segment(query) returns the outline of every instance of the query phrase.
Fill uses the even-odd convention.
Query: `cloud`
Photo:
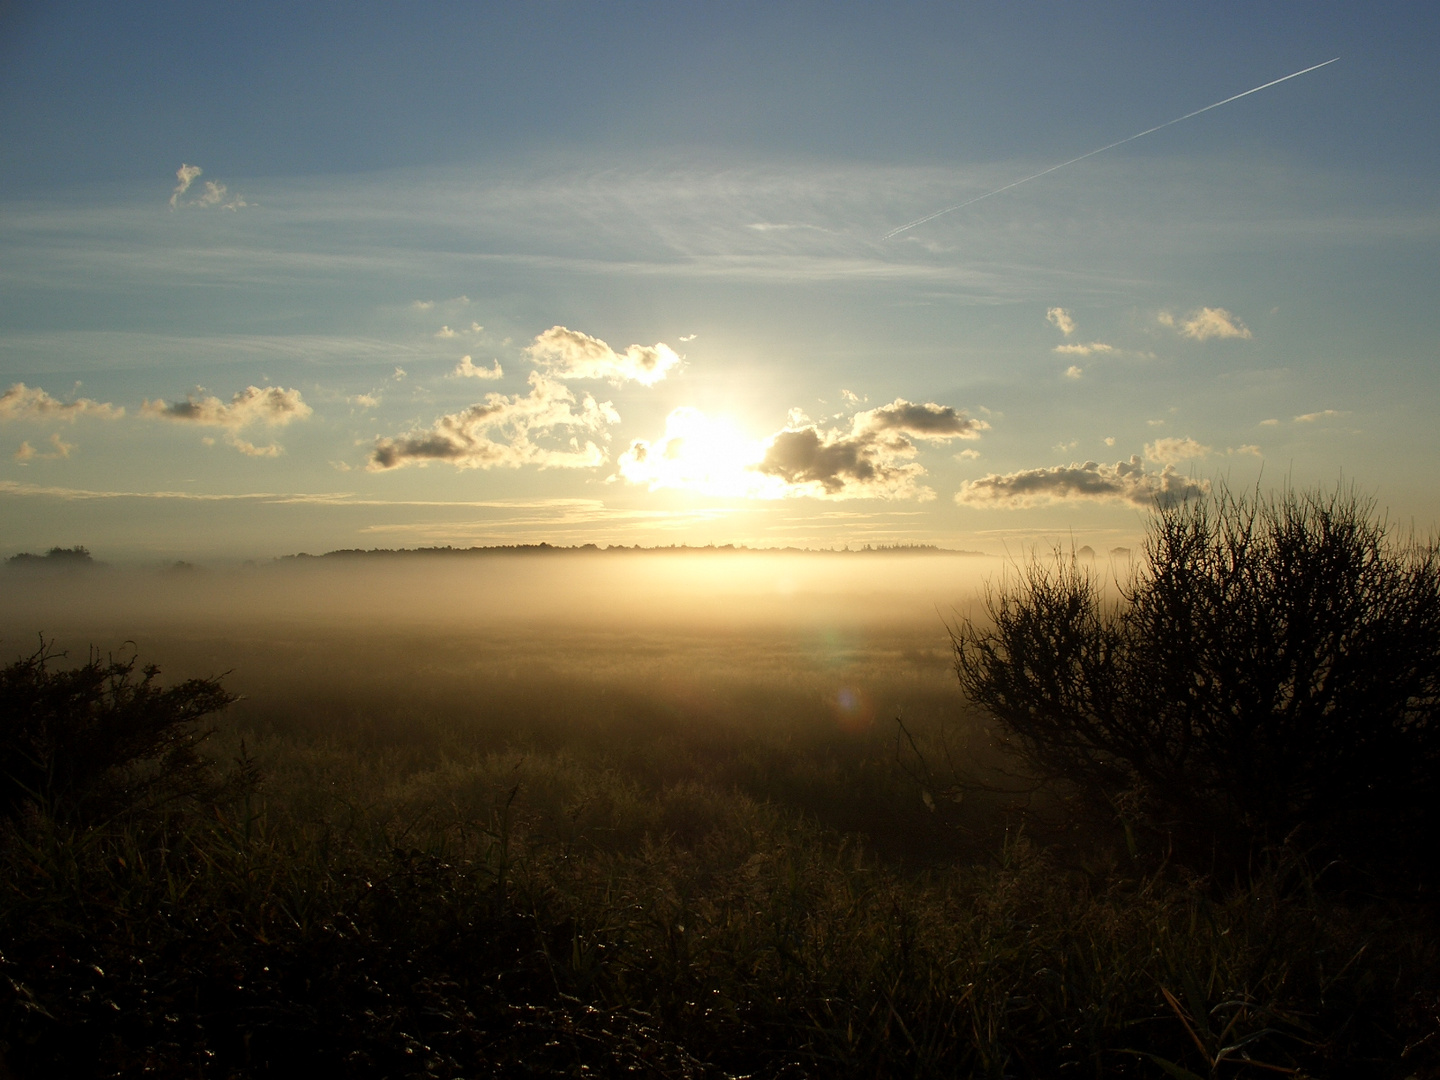
[[[75,444],[66,443],[60,437],[58,433],[52,433],[49,439],[52,448],[50,452],[37,450],[27,441],[22,441],[21,446],[13,456],[15,461],[24,462],[35,460],[48,460],[67,459],[76,448]]]
[[[786,494],[826,498],[934,498],[934,491],[917,483],[927,472],[914,458],[916,451],[912,438],[934,443],[978,437],[988,424],[949,407],[932,403],[916,404],[898,398],[890,404],[855,414],[850,430],[822,430],[815,425],[793,426],[772,436],[756,471],[784,481]]]
[[[1173,465],[1186,460],[1206,457],[1211,451],[1210,447],[1202,445],[1192,438],[1167,437],[1158,439],[1144,447],[1145,456],[1151,461],[1164,465]]]
[[[682,343],[687,343],[694,340],[698,337],[698,334],[693,333],[691,334],[681,336],[678,340]]]
[[[262,423],[268,426],[284,426],[293,421],[309,417],[313,411],[303,400],[299,390],[276,387],[261,388],[252,385],[234,395],[228,404],[213,396],[200,398],[189,396],[184,400],[168,403],[161,400],[143,402],[141,413],[155,417],[237,430],[252,424]]]
[[[569,388],[539,372],[530,373],[531,392],[526,396],[489,393],[484,401],[457,413],[441,416],[430,429],[377,440],[367,468],[371,471],[385,471],[406,465],[442,461],[463,469],[535,465],[545,468],[582,468],[603,465],[607,456],[592,440],[581,444],[573,434],[566,450],[536,445],[531,436],[547,435],[558,428],[606,435],[605,429],[620,419],[610,402],[597,403],[588,393],[579,402]]]
[[[435,302],[430,300],[414,300],[410,306],[414,309],[420,311],[427,311],[431,309],[435,306]]]
[[[1115,351],[1113,346],[1102,342],[1092,342],[1087,344],[1076,343],[1072,344],[1063,344],[1055,347],[1053,351],[1062,355],[1068,355],[1089,356],[1093,354],[1102,354],[1111,353]]]
[[[440,330],[436,332],[434,336],[438,338],[447,339],[453,338],[457,336],[457,332],[447,325],[443,325]]]
[[[200,167],[183,164],[176,172],[178,182],[168,202],[172,210],[181,207],[216,208],[234,211],[251,205],[240,194],[230,197],[227,185],[214,181],[206,181],[202,192],[195,198],[182,202],[182,197],[189,191],[194,181],[204,173]]]
[[[348,397],[347,400],[350,404],[358,406],[362,408],[373,408],[379,405],[381,400],[378,395],[368,394],[359,394]]]
[[[1233,338],[1248,339],[1252,337],[1250,330],[1237,318],[1224,308],[1203,307],[1178,322],[1169,312],[1162,311],[1157,317],[1161,325],[1174,329],[1182,336],[1201,342],[1214,338]]]
[[[1238,447],[1227,449],[1227,455],[1245,455],[1259,457],[1264,457],[1260,447],[1254,444],[1246,444]]]
[[[474,365],[471,356],[465,355],[452,373],[455,376],[494,380],[502,378],[503,372],[499,361],[495,359],[493,368],[485,368]]]
[[[168,420],[227,429],[226,441],[243,454],[254,457],[278,457],[284,449],[273,442],[261,447],[240,437],[239,429],[258,424],[273,428],[309,417],[313,411],[303,400],[299,390],[274,387],[260,388],[252,385],[234,395],[228,404],[213,396],[200,398],[189,396],[184,400],[168,403],[162,400],[146,401],[141,406],[142,414]],[[213,440],[206,439],[206,445],[213,445]]]
[[[1059,307],[1052,307],[1047,310],[1046,320],[1059,329],[1067,337],[1071,335],[1075,329],[1075,324],[1069,312]]]
[[[63,420],[72,423],[78,416],[87,415],[107,419],[118,419],[124,415],[124,409],[108,403],[100,403],[88,398],[82,398],[67,402],[59,401],[40,388],[27,387],[24,383],[14,383],[0,398],[0,421],[19,420]]]
[[[1334,409],[1328,409],[1320,411],[1294,416],[1294,422],[1299,423],[1311,423],[1326,419],[1337,418],[1348,414],[1348,412]]]
[[[554,379],[606,379],[616,385],[631,380],[650,386],[663,379],[680,361],[680,357],[668,346],[662,343],[652,346],[630,345],[623,354],[618,354],[605,342],[586,334],[557,325],[537,336],[525,352]]]
[[[1259,426],[1277,426],[1281,423],[1278,418],[1269,418],[1259,422]]]
[[[176,172],[178,182],[170,197],[169,204],[172,209],[176,208],[179,200],[188,190],[194,180],[201,175],[203,170],[199,167],[183,164]]]
[[[667,416],[664,434],[657,440],[635,439],[617,461],[617,476],[633,484],[647,486],[650,490],[679,489],[719,496],[762,498],[780,498],[785,494],[785,486],[777,479],[759,474],[754,470],[766,451],[764,444],[747,438],[725,420],[713,419],[693,407],[677,407]]]
[[[1083,376],[1083,368],[1076,365],[1072,365],[1067,368],[1065,374],[1068,378],[1079,379]]]
[[[958,504],[982,507],[1019,508],[1061,501],[1119,502],[1135,506],[1171,505],[1208,492],[1209,481],[1196,481],[1183,476],[1169,464],[1159,473],[1147,472],[1139,455],[1128,460],[1111,465],[1090,461],[1055,467],[1024,470],[1008,474],[993,474],[964,484],[954,498]]]

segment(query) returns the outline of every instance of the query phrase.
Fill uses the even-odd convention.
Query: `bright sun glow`
[[[619,475],[631,483],[648,486],[651,490],[680,489],[720,496],[777,497],[783,493],[776,478],[764,476],[753,469],[765,454],[765,444],[747,437],[731,422],[723,418],[711,418],[692,407],[680,407],[668,414],[664,436],[657,441],[635,440],[618,461]]]

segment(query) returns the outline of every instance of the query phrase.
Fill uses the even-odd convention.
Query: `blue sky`
[[[1057,537],[1104,548],[1135,542],[1151,502],[1213,485],[1355,484],[1423,533],[1437,529],[1437,299],[1440,16],[1429,5],[1080,5],[412,4],[198,7],[11,3],[0,12],[0,533],[4,552],[80,543],[109,558],[253,557],[327,548],[523,542],[833,544],[914,542],[999,552]],[[1337,56],[1337,62],[883,240],[895,227],[1245,90]]]

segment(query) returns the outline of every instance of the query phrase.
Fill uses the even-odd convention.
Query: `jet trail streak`
[[[888,240],[902,233],[949,213],[1014,188],[1063,168],[1133,141],[1252,94],[1332,64],[1341,58],[1336,57],[1237,94],[1148,129],[1045,169],[973,198],[937,211],[901,226],[884,235],[881,240]]]

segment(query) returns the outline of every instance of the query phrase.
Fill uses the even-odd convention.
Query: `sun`
[[[631,483],[646,485],[652,490],[677,489],[722,496],[766,497],[775,480],[754,471],[766,452],[764,443],[746,436],[731,419],[723,417],[709,417],[697,409],[687,406],[674,409],[667,418],[664,436],[654,442],[636,439],[618,461],[619,475]]]

